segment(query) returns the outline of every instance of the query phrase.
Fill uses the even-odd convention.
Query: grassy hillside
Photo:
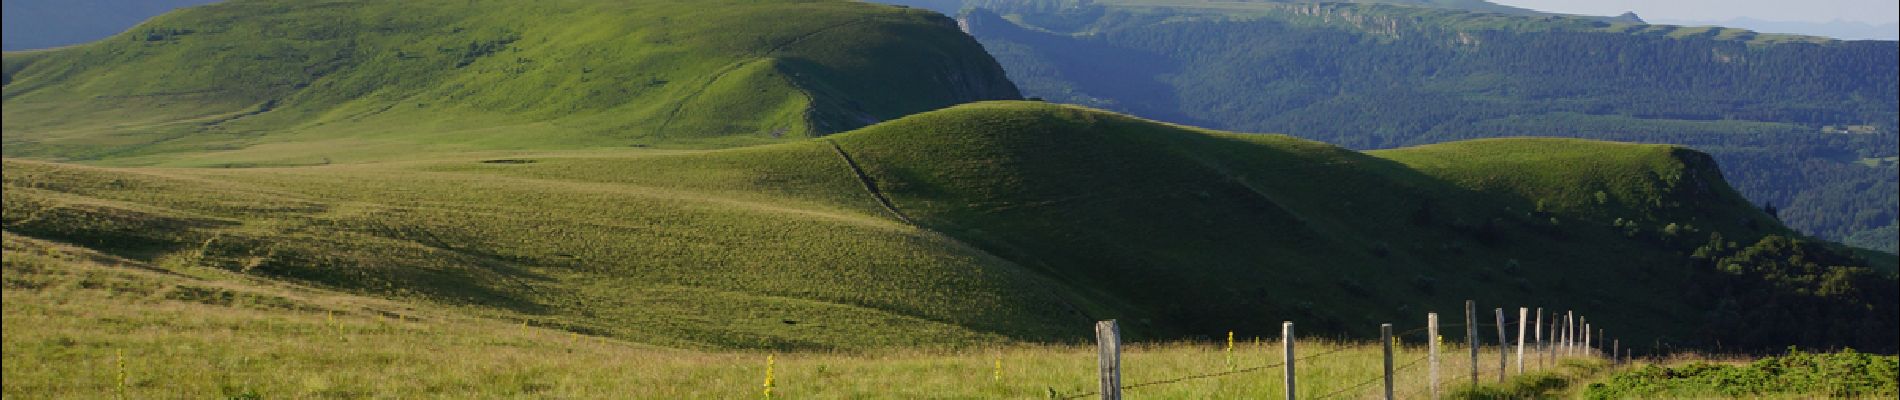
[[[1379,322],[1414,319],[1425,310],[1456,310],[1463,300],[1572,307],[1635,341],[1683,345],[1802,342],[1884,347],[1880,314],[1892,308],[1891,281],[1826,248],[1746,249],[1787,230],[1734,195],[1701,154],[1665,146],[1541,140],[1506,140],[1365,154],[1284,136],[1241,135],[1169,125],[1096,110],[1031,102],[987,102],[920,114],[827,138],[719,151],[624,149],[455,155],[376,164],[240,169],[121,169],[6,160],[4,228],[14,235],[64,242],[170,269],[208,268],[371,296],[440,305],[475,315],[667,346],[718,348],[849,349],[1080,340],[1093,319],[1122,318],[1135,338],[1178,338],[1273,330],[1281,320],[1303,321],[1314,334],[1369,334]],[[1854,291],[1780,303],[1866,309],[1873,317],[1823,333],[1782,332],[1743,340],[1699,330],[1719,315],[1704,315],[1702,285],[1714,291],[1766,279],[1757,271],[1710,277],[1689,253],[1696,244],[1738,242],[1696,254],[1716,263],[1755,266],[1791,257],[1825,264],[1776,276],[1830,278],[1810,283]],[[1775,289],[1732,294],[1734,304],[1759,304],[1805,283],[1776,281]]]
[[[0,277],[4,279],[3,395],[28,398],[170,397],[188,394],[224,398],[443,397],[458,398],[632,397],[637,398],[743,398],[760,396],[768,355],[773,357],[774,395],[793,398],[1042,398],[1050,391],[1075,395],[1095,388],[1093,345],[1006,345],[949,351],[910,349],[860,353],[678,350],[469,315],[457,308],[370,298],[213,269],[167,270],[163,267],[7,233]],[[1279,363],[1276,337],[1242,336],[1231,354],[1207,342],[1135,343],[1125,349],[1126,378],[1133,384]],[[1377,387],[1356,385],[1377,377],[1380,350],[1372,344],[1309,339],[1297,345],[1308,354],[1334,353],[1298,365],[1300,392],[1308,397],[1345,390],[1346,395],[1371,394]],[[1279,369],[1272,368],[1128,390],[1128,395],[1149,398],[1266,397],[1280,394]],[[1426,370],[1415,364],[1399,374],[1399,393],[1413,397],[1425,393]],[[1423,356],[1422,335],[1406,335],[1399,355],[1406,362]],[[1444,369],[1463,370],[1463,358],[1447,356]],[[1463,378],[1446,377],[1447,387],[1465,384]],[[1484,381],[1495,381],[1495,371],[1486,369]],[[1447,355],[1464,351],[1447,342]],[[1545,364],[1526,363],[1533,372]]]
[[[166,14],[110,38],[83,46],[6,55],[5,155],[118,164],[235,165],[304,165],[392,158],[417,152],[631,146],[725,146],[822,135],[966,101],[1016,98],[1017,92],[979,46],[944,16],[925,11],[844,1],[626,1],[574,0],[528,3],[509,1],[422,1],[418,2],[238,0]]]
[[[1000,259],[883,216],[830,148],[815,141],[771,148],[685,155],[645,153],[541,159],[535,164],[491,164],[472,159],[366,166],[233,170],[115,170],[7,160],[6,169],[6,231],[69,242],[162,265],[216,268],[365,294],[469,307],[479,314],[668,346],[746,348],[814,348],[955,345],[1064,336],[1064,325],[1086,322],[1053,305],[1066,289]]]
[[[1051,391],[1067,395],[1093,390],[1094,348],[1088,345],[1010,345],[950,351],[902,350],[872,353],[697,351],[657,348],[627,341],[468,315],[454,308],[365,297],[213,269],[167,270],[159,266],[7,233],[0,268],[4,285],[3,391],[7,397],[168,397],[187,393],[225,398],[432,397],[565,397],[738,398],[760,395],[768,355],[773,358],[773,394],[783,397],[911,398],[936,396],[967,398],[1041,398]],[[1528,374],[1494,389],[1494,369],[1483,368],[1485,386],[1470,388],[1461,373],[1443,378],[1454,397],[1535,396],[1578,390],[1579,381],[1603,380],[1587,389],[1598,395],[1748,396],[1892,393],[1892,356],[1810,355],[1764,360],[1746,368],[1709,365],[1607,369],[1602,360],[1572,359],[1556,364],[1526,362]],[[1210,374],[1215,376],[1129,389],[1126,394],[1146,398],[1271,397],[1281,394],[1278,368],[1232,371],[1280,362],[1276,339],[1242,333],[1231,354],[1211,342],[1133,343],[1124,352],[1125,377],[1133,384]],[[1306,354],[1332,353],[1299,365],[1301,395],[1373,396],[1379,387],[1358,385],[1377,378],[1380,356],[1374,344],[1305,339],[1298,346]],[[1426,370],[1417,363],[1398,369],[1398,395],[1425,396]],[[1731,377],[1756,385],[1776,376],[1796,377],[1798,384],[1769,387],[1709,386],[1710,380]],[[1397,358],[1402,363],[1423,357],[1422,337],[1403,334]],[[1446,355],[1443,369],[1463,372],[1466,358]],[[1463,354],[1453,335],[1441,355]],[[1488,346],[1481,360],[1496,359]],[[1396,321],[1409,328],[1419,321]]]
[[[1683,145],[1714,155],[1733,184],[1756,205],[1773,205],[1788,225],[1805,233],[1889,253],[1897,253],[1891,227],[1900,223],[1900,174],[1890,165],[1860,161],[1892,157],[1899,148],[1900,66],[1894,43],[1761,34],[1739,29],[1650,25],[1612,19],[1484,9],[1480,1],[1368,1],[1364,2],[1107,0],[1101,1],[971,0],[958,19],[1004,67],[1027,96],[1106,109],[1171,122],[1233,131],[1283,133],[1358,149],[1379,149],[1471,139],[1530,135]]]

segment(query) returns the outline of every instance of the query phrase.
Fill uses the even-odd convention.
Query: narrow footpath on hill
[[[866,174],[853,158],[834,141],[828,138],[824,139],[837,153],[871,196],[875,198],[885,209],[898,219],[907,224],[915,225],[912,220],[899,210],[889,198],[883,194],[871,177]]]

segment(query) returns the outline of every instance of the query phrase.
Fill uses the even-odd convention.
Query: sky
[[[1741,18],[1775,21],[1826,22],[1838,20],[1876,24],[1882,24],[1900,21],[1900,2],[1893,0],[1491,0],[1497,3],[1557,13],[1594,15],[1616,15],[1632,10],[1645,19],[1697,21],[1720,21]]]

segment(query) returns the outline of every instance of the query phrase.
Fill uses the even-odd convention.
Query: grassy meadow
[[[1810,398],[1894,398],[1900,392],[1900,356],[1857,353],[1851,349],[1829,353],[1813,353],[1792,348],[1784,355],[1738,358],[1683,357],[1618,372],[1586,387],[1581,397],[1593,399],[1642,398],[1760,398],[1783,399]]]
[[[1094,390],[1094,355],[1092,345],[1018,344],[936,350],[910,348],[860,352],[796,351],[696,351],[665,348],[505,320],[470,316],[462,310],[353,295],[211,269],[175,271],[60,244],[6,234],[4,266],[5,396],[26,398],[83,397],[174,398],[185,395],[252,398],[751,398],[762,397],[767,357],[773,360],[773,392],[780,398],[1045,398],[1051,389],[1064,396]],[[1124,355],[1125,380],[1133,384],[1275,364],[1281,361],[1277,339],[1242,334],[1231,354],[1214,341],[1131,344]],[[1354,387],[1377,376],[1381,356],[1375,344],[1313,340],[1298,343],[1302,356],[1332,353],[1297,365],[1303,397],[1367,398],[1376,395],[1379,386]],[[1280,369],[1267,369],[1131,389],[1126,393],[1141,398],[1222,398],[1274,396],[1281,392]],[[1466,358],[1460,347],[1446,345],[1443,356],[1447,391],[1465,380]],[[1426,393],[1424,364],[1413,363],[1399,373],[1400,394],[1411,397]],[[1396,358],[1403,364],[1423,358],[1422,335],[1410,335]],[[1496,355],[1487,351],[1481,364],[1490,369]],[[1484,381],[1496,379],[1495,371],[1486,371]]]

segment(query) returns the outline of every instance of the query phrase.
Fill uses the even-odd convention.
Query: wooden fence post
[[[1582,341],[1577,353],[1580,355],[1587,355],[1592,346],[1591,336],[1592,330],[1591,331],[1592,326],[1588,323],[1586,319],[1580,317],[1579,322],[1582,327]]]
[[[1294,324],[1290,321],[1283,321],[1282,339],[1283,343],[1284,359],[1283,365],[1284,369],[1284,392],[1286,400],[1296,400],[1295,381],[1295,359]]]
[[[1440,394],[1440,371],[1438,353],[1439,355],[1439,328],[1438,313],[1428,313],[1428,336],[1429,391],[1431,399],[1437,399]]]
[[[1383,373],[1385,386],[1384,397],[1387,400],[1395,400],[1394,393],[1394,351],[1392,331],[1392,324],[1387,323],[1380,326],[1384,359],[1383,366],[1384,364]]]
[[[1516,346],[1516,372],[1521,376],[1524,372],[1524,365],[1523,361],[1525,341],[1529,309],[1526,307],[1520,307],[1518,318],[1518,328]]]
[[[1566,311],[1564,323],[1564,343],[1562,351],[1562,355],[1567,357],[1572,354],[1575,337],[1575,318],[1574,311]]]
[[[1544,353],[1543,349],[1545,345],[1544,340],[1544,325],[1543,320],[1544,312],[1541,306],[1536,309],[1535,327],[1533,330],[1533,334],[1535,346],[1534,349],[1537,353],[1535,354],[1541,369],[1544,365],[1542,362]]]
[[[1470,371],[1471,381],[1473,385],[1479,384],[1479,354],[1477,326],[1475,311],[1475,301],[1467,300],[1465,308],[1468,346],[1470,355]]]
[[[1564,338],[1564,328],[1563,330],[1564,319],[1553,310],[1552,315],[1552,341],[1549,355],[1551,366],[1554,367],[1558,366],[1558,361],[1560,357],[1562,345]]]
[[[1541,352],[1542,366],[1548,368],[1554,355],[1555,344],[1558,339],[1558,335],[1557,330],[1558,320],[1556,312],[1553,309],[1550,314],[1551,319],[1545,327],[1546,335]]]
[[[1507,368],[1508,360],[1509,339],[1506,334],[1506,323],[1503,308],[1495,308],[1494,311],[1497,328],[1497,334],[1499,346],[1499,376],[1500,382],[1502,382],[1507,378],[1508,372]]]
[[[1611,349],[1611,357],[1612,365],[1619,365],[1620,361],[1617,356],[1621,350],[1620,345],[1620,339],[1613,339]]]
[[[1559,328],[1562,320],[1559,314],[1553,309],[1550,315],[1551,319],[1549,322],[1549,337],[1545,351],[1547,367],[1555,365],[1557,350],[1561,341],[1561,332]]]
[[[1116,320],[1098,321],[1095,327],[1095,331],[1098,343],[1098,370],[1100,377],[1100,395],[1103,400],[1121,400],[1120,333]]]

